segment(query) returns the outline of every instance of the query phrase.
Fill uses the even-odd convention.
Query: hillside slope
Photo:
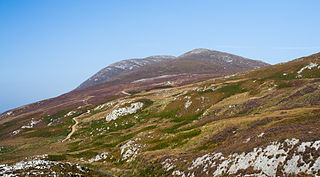
[[[90,104],[72,107],[49,115],[24,113],[20,113],[21,118],[17,119],[15,112],[7,112],[1,115],[0,124],[1,149],[0,154],[0,175],[14,173],[12,174],[24,175],[31,171],[38,173],[42,172],[48,174],[53,172],[38,167],[52,165],[57,173],[62,174],[66,171],[70,174],[87,174],[99,176],[93,169],[110,173],[119,176],[277,176],[295,176],[320,175],[320,53],[289,62],[217,78],[203,80],[199,82],[185,83],[164,88],[162,87],[147,89],[137,81],[135,87],[126,88],[124,95],[110,98],[102,103]],[[50,154],[42,156],[40,163],[35,155]],[[74,133],[69,134],[73,126]],[[143,80],[145,84],[151,80]],[[69,135],[70,139],[63,141]],[[87,172],[81,166],[87,167]],[[24,164],[18,169],[19,164]]]

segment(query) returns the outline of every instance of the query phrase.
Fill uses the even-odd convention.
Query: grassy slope
[[[50,116],[43,116],[41,123],[34,128],[1,141],[0,146],[4,147],[0,154],[1,163],[14,162],[27,156],[48,153],[59,160],[80,163],[85,166],[119,175],[165,175],[171,174],[162,169],[160,164],[168,156],[181,156],[188,160],[198,154],[215,151],[227,153],[249,151],[256,147],[262,146],[272,141],[281,141],[285,138],[298,138],[307,141],[317,139],[320,135],[320,91],[319,68],[306,69],[298,76],[297,72],[311,62],[320,64],[320,53],[311,56],[283,64],[268,67],[232,76],[232,77],[213,80],[173,88],[153,90],[126,97],[122,102],[131,101],[144,103],[143,109],[134,114],[121,117],[113,121],[108,122],[104,119],[117,104],[121,107],[129,106],[130,102],[120,106],[118,99],[114,100],[115,105],[96,110],[92,109],[97,105],[81,108],[75,115],[63,117],[72,109],[63,111]],[[138,156],[130,162],[123,159],[120,148],[130,140],[139,146]],[[31,117],[19,122],[9,122],[0,126],[0,133],[16,129],[30,120]],[[72,118],[81,115],[78,119],[80,123],[77,130],[68,142],[61,142],[69,132],[73,123]],[[108,158],[93,163],[85,162],[103,152],[108,152]],[[246,144],[240,143],[249,138],[256,140]],[[47,127],[46,125],[57,120],[54,125]],[[191,163],[189,162],[179,164],[183,167]],[[263,138],[255,138],[263,132]],[[85,113],[88,109],[91,113]]]

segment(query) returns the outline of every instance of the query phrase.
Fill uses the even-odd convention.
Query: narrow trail
[[[70,139],[70,138],[76,130],[76,126],[77,126],[79,122],[78,121],[75,116],[73,119],[75,122],[76,123],[72,126],[72,130],[62,142],[66,141],[66,140]]]
[[[89,105],[88,100],[93,97],[95,96],[88,96],[88,97],[82,100],[85,105]]]
[[[131,94],[124,91],[121,91],[121,93],[126,95],[131,96]]]

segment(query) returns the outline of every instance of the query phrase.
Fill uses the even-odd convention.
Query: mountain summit
[[[194,60],[201,61],[201,62],[214,64],[225,67],[229,70],[237,70],[241,68],[244,70],[260,68],[261,67],[263,67],[269,65],[261,61],[255,60],[250,59],[235,55],[223,52],[212,50],[202,48],[198,48],[185,53],[178,57],[178,58],[188,60]]]
[[[189,51],[183,54],[178,57],[165,55],[152,56],[140,59],[128,59],[112,64],[98,72],[80,85],[76,90],[82,90],[101,84],[116,80],[120,81],[133,82],[133,81],[148,77],[157,77],[162,75],[183,74],[229,74],[267,66],[268,64],[263,62],[246,58],[223,52],[201,48]]]
[[[196,54],[204,54],[209,53],[214,51],[215,50],[211,50],[203,48],[196,48],[198,49],[194,49],[190,51],[185,53],[185,54],[180,55],[183,56],[184,56]]]

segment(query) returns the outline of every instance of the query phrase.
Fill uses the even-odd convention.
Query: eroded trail
[[[66,141],[66,140],[70,139],[70,138],[76,130],[76,126],[77,126],[79,122],[78,121],[76,118],[77,117],[73,118],[73,119],[75,122],[76,123],[72,126],[72,130],[62,142]]]

